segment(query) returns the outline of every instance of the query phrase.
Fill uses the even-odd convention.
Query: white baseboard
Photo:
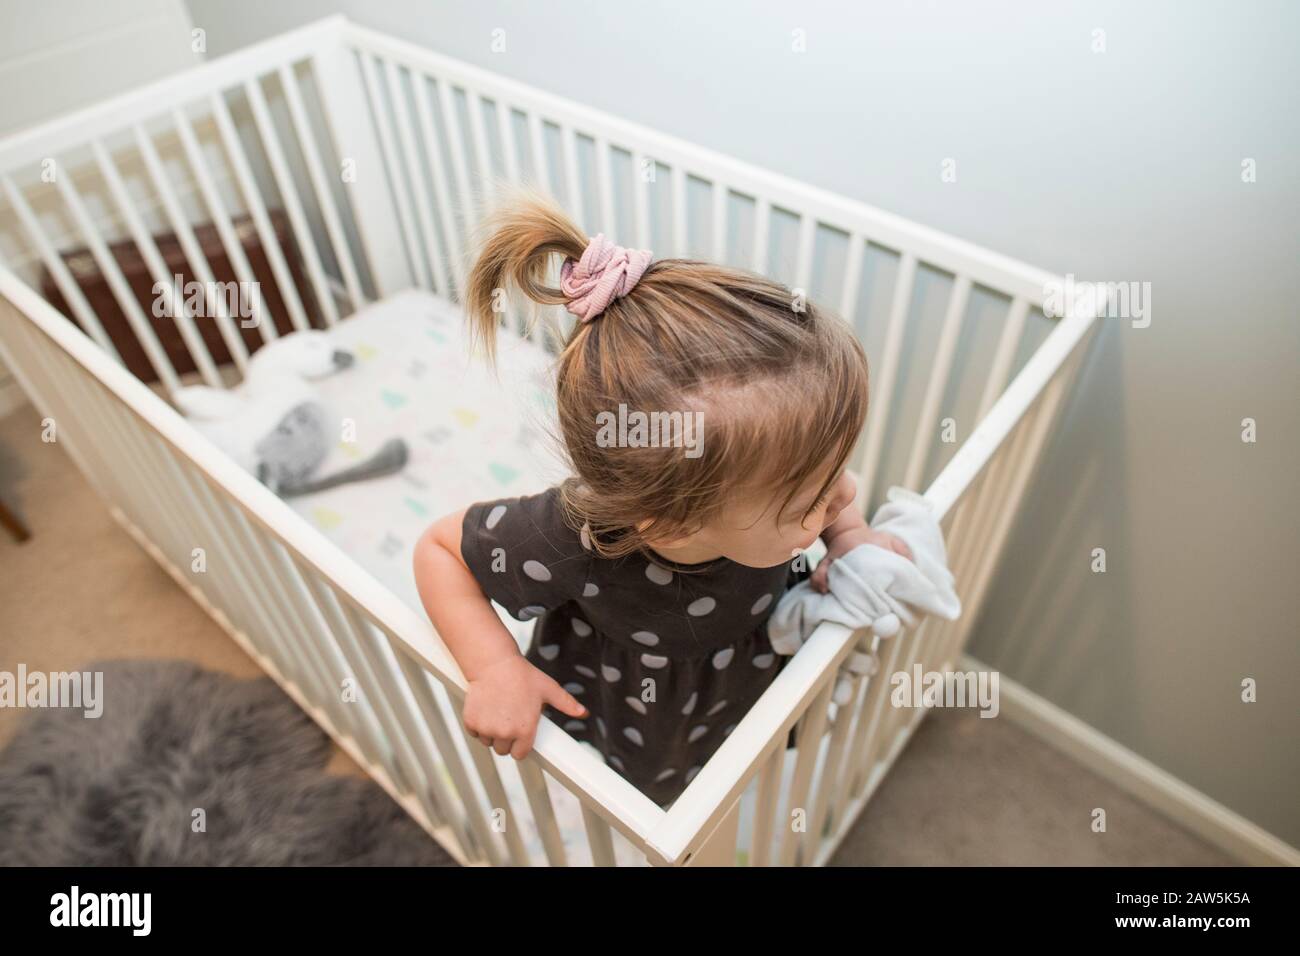
[[[4,374],[0,374],[0,417],[5,416],[27,404],[28,399],[16,380]]]
[[[1000,714],[1151,806],[1194,833],[1246,864],[1300,866],[1300,851],[1271,834],[1018,683],[1003,675],[999,676]],[[987,664],[963,654],[958,668],[977,671],[990,669]]]

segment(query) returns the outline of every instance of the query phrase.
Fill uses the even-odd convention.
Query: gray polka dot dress
[[[565,519],[557,487],[538,494],[478,503],[467,509],[462,528],[462,556],[487,596],[520,620],[538,619],[526,659],[561,684],[590,710],[587,719],[574,719],[547,704],[543,713],[577,739],[590,743],[604,755],[607,763],[662,807],[676,798],[790,659],[773,653],[765,622],[784,591],[808,574],[785,564],[759,570],[724,559],[690,567],[638,554],[605,560],[592,550],[586,530],[573,530]]]

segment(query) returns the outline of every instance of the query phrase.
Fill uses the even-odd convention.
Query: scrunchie
[[[610,241],[599,232],[590,242],[579,260],[566,258],[561,269],[561,289],[568,299],[566,309],[584,322],[592,320],[602,313],[614,299],[626,295],[638,282],[652,261],[652,251],[625,248]]]

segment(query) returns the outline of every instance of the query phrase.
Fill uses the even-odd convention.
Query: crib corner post
[[[732,867],[736,865],[736,853],[739,830],[740,797],[737,797],[710,835],[694,854],[687,859],[683,866]]]
[[[322,47],[312,56],[312,69],[324,107],[323,111],[337,156],[352,174],[344,179],[344,188],[359,235],[360,247],[378,297],[383,298],[410,287],[413,283],[394,205],[395,195],[374,128],[374,119],[359,70],[347,41],[346,26],[342,24],[335,41]]]

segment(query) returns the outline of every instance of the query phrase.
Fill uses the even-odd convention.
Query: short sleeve
[[[462,525],[461,553],[465,563],[486,595],[518,620],[526,621],[583,594],[591,569],[592,553],[581,534],[566,522],[558,487],[537,494],[477,503],[467,508]]]

